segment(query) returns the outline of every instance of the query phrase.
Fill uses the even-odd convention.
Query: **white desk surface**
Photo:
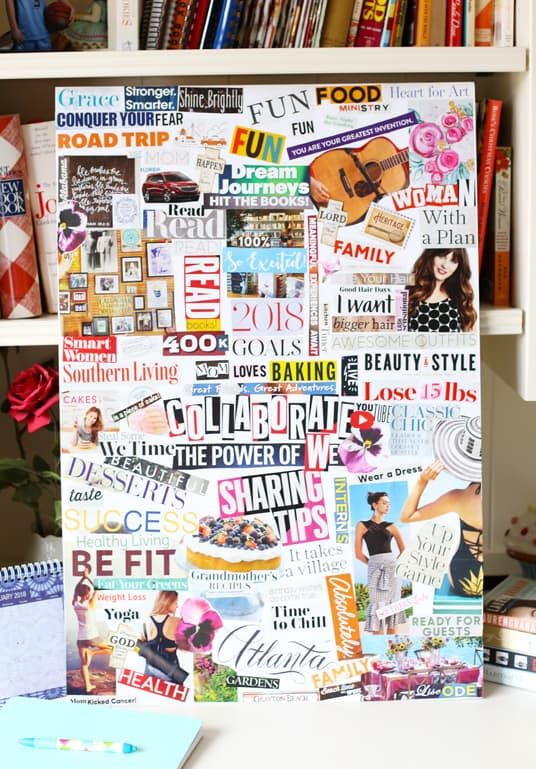
[[[191,704],[184,711],[202,718],[204,736],[186,764],[187,769],[373,769],[533,769],[536,765],[536,693],[487,683],[484,698],[454,701],[362,702],[351,697],[309,704]]]

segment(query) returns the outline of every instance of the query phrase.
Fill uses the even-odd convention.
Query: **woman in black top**
[[[180,682],[179,679],[185,680],[186,674],[181,670],[177,654],[177,643],[175,639],[175,633],[180,619],[176,615],[178,604],[178,592],[170,590],[161,590],[157,596],[148,623],[143,625],[143,633],[140,640],[146,643],[152,653],[146,660],[145,674],[153,676],[168,681]]]
[[[397,612],[384,617],[378,617],[377,610],[391,604],[400,599],[401,595],[400,583],[395,574],[397,556],[391,550],[392,540],[395,540],[399,553],[403,552],[406,546],[396,525],[385,520],[390,508],[390,499],[386,492],[368,492],[367,501],[373,513],[370,519],[357,524],[355,532],[355,555],[358,560],[368,565],[367,581],[369,590],[369,604],[366,616],[365,630],[377,634],[392,634],[398,632],[397,626],[405,622],[404,612]],[[368,557],[363,550],[363,542],[367,545]]]
[[[474,329],[477,316],[473,305],[474,295],[471,283],[471,272],[467,250],[459,248],[424,249],[414,266],[414,285],[408,286],[409,296],[408,316],[409,320],[409,331],[422,332],[466,332]]]

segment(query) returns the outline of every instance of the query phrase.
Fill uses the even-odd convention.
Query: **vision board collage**
[[[479,697],[482,692],[482,521],[474,91],[468,83],[386,84],[60,87],[56,94],[58,171],[63,515],[68,691],[73,700],[178,709],[188,701],[304,702],[351,696],[356,701]]]

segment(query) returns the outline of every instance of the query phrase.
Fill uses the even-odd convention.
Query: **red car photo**
[[[145,202],[163,202],[180,201],[189,202],[198,200],[200,192],[198,185],[186,175],[180,172],[160,172],[149,174],[142,186],[142,192]]]

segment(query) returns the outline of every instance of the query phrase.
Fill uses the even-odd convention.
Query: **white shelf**
[[[37,318],[27,319],[0,320],[0,346],[4,347],[11,346],[57,346],[60,335],[59,330],[59,315],[44,315]]]
[[[238,76],[281,75],[316,74],[324,76],[337,73],[417,73],[468,72],[524,72],[527,68],[527,49],[522,47],[502,48],[408,48],[349,48],[281,49],[204,50],[123,52],[115,51],[29,53],[0,56],[0,79],[106,78],[172,76]]]
[[[57,315],[45,315],[38,318],[19,320],[0,320],[0,346],[38,346],[57,345],[59,338],[59,324]],[[522,333],[522,310],[515,308],[500,308],[482,307],[480,319],[481,329],[481,335],[516,335]]]

